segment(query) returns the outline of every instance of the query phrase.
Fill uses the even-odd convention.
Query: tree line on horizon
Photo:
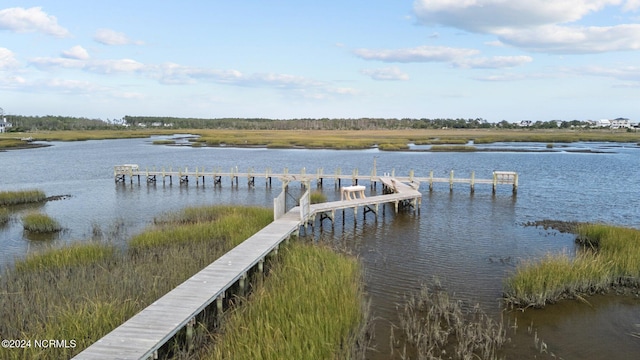
[[[520,128],[519,123],[511,123],[505,120],[494,124],[482,118],[469,119],[457,118],[416,119],[408,118],[378,118],[334,119],[326,118],[314,119],[310,118],[285,120],[261,118],[188,118],[149,116],[125,116],[121,119],[107,120],[65,116],[31,116],[13,115],[8,119],[13,125],[10,131],[19,132],[65,130],[110,130],[124,128],[216,129],[247,130],[368,130],[385,129],[389,130],[400,129],[459,129]],[[527,128],[538,129],[567,128],[585,126],[587,122],[578,120],[558,122],[554,121],[533,121]]]

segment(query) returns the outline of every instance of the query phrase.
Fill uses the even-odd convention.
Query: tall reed
[[[219,335],[214,335],[215,343],[202,358],[215,359],[322,359],[347,358],[363,318],[363,291],[361,283],[361,269],[357,260],[338,254],[329,248],[295,242],[285,249],[280,263],[275,264],[263,286],[259,287],[244,305],[236,309],[224,324]]]
[[[446,354],[446,359],[498,359],[500,350],[507,340],[506,333],[502,320],[496,321],[485,314],[478,305],[468,308],[461,301],[453,299],[446,291],[437,288],[433,290],[424,285],[420,291],[411,295],[400,312],[400,327],[404,334],[407,342],[420,359],[439,359]]]

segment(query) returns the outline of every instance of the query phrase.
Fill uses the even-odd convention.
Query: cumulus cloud
[[[372,49],[365,49],[363,48],[354,50],[354,54],[359,57],[366,60],[375,60],[387,62],[400,62],[404,63],[417,62],[448,62],[461,57],[476,55],[480,51],[473,49],[456,48],[439,46],[419,46],[419,47],[400,49],[382,49],[378,50]]]
[[[362,74],[370,77],[375,80],[390,81],[408,80],[409,76],[396,67],[387,67],[385,68],[369,69],[365,69],[361,70]]]
[[[575,53],[597,53],[615,51],[640,50],[640,24],[624,24],[615,26],[597,27],[573,27],[552,25],[544,26],[529,30],[505,30],[499,34],[501,41],[507,44],[539,52],[560,53],[568,54]]]
[[[18,67],[19,63],[16,59],[14,53],[8,49],[0,47],[0,70],[4,70],[13,68]]]
[[[136,41],[129,38],[126,34],[109,29],[103,29],[105,28],[97,30],[93,38],[95,41],[105,45],[143,45],[143,41]]]
[[[43,57],[34,58],[29,60],[30,64],[40,69],[45,70],[60,68],[71,69],[78,69],[93,73],[105,74],[122,73],[127,73],[140,72],[145,70],[146,66],[139,62],[129,59],[123,59],[101,60],[68,56],[55,58]]]
[[[453,63],[454,66],[463,68],[486,69],[494,69],[515,67],[534,61],[530,56],[495,56],[493,57],[465,58],[456,60]]]
[[[601,11],[607,7],[615,7],[621,12],[635,11],[640,9],[640,0],[485,0],[415,0],[414,11],[420,24],[454,27],[470,32],[496,35],[499,42],[513,46],[539,52],[572,54],[570,53],[593,53],[613,51],[638,50],[640,41],[639,24],[621,24],[610,26],[582,26],[575,24],[584,17]]]
[[[449,26],[473,32],[491,32],[505,28],[525,28],[554,23],[564,23],[576,21],[590,13],[598,11],[609,5],[619,5],[622,0],[555,0],[551,1],[545,0],[416,0],[414,4],[414,10],[420,22],[424,24]]]
[[[34,7],[26,9],[21,7],[14,7],[0,10],[0,29],[4,29],[21,33],[34,32],[40,32],[49,35],[61,38],[70,36],[69,31],[58,25],[56,17],[49,15],[43,11],[41,7]]]
[[[68,50],[62,52],[62,57],[70,59],[85,60],[89,59],[89,54],[86,49],[85,49],[81,46],[77,45],[79,46],[75,46]]]

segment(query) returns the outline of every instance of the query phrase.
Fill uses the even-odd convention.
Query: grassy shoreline
[[[177,130],[155,129],[145,130],[125,130],[57,131],[26,133],[17,134],[32,137],[34,141],[75,141],[132,138],[143,138],[159,135],[190,134],[200,136],[196,139],[192,139],[192,146],[218,146],[247,147],[329,149],[365,149],[377,146],[382,150],[396,151],[406,150],[408,143],[442,145],[462,145],[472,141],[476,144],[485,144],[499,142],[516,142],[567,143],[581,141],[627,142],[636,144],[640,143],[640,133],[593,129],[585,130],[568,130],[564,129],[544,130],[518,129],[412,129],[386,130],[257,130],[183,129]],[[15,144],[15,133],[0,134],[0,149],[4,144]],[[161,144],[165,141],[159,141],[155,144]],[[469,151],[461,146],[462,151]],[[8,145],[5,149],[12,149]],[[452,147],[452,152],[457,148]]]
[[[640,288],[640,230],[599,224],[582,224],[577,227],[577,242],[582,246],[574,259],[566,254],[549,254],[539,261],[525,261],[516,268],[515,272],[506,279],[504,285],[504,297],[507,304],[518,307],[542,307],[566,298],[580,298],[585,295],[606,292],[615,287],[626,287],[634,289]]]
[[[16,261],[14,268],[6,269],[0,280],[0,334],[9,339],[63,339],[75,341],[75,348],[28,349],[0,348],[0,359],[42,358],[47,359],[70,358],[237,245],[272,221],[272,209],[238,206],[211,206],[185,209],[179,212],[165,214],[155,219],[154,226],[132,238],[127,249],[120,249],[103,238],[27,255],[25,259]],[[281,251],[272,273],[269,265],[269,280],[265,281],[265,289],[278,287],[279,305],[293,305],[289,310],[294,322],[308,315],[294,313],[303,305],[321,310],[332,300],[331,314],[314,314],[308,326],[327,325],[316,338],[318,348],[330,349],[337,354],[350,350],[362,318],[362,292],[359,263],[354,259],[338,254],[330,249],[294,243]],[[218,322],[206,310],[198,320],[196,342],[200,347],[213,339],[209,336]],[[186,357],[183,337],[180,333],[161,350],[161,357]],[[317,281],[316,293],[304,291],[300,294],[300,285]],[[269,307],[274,295],[260,301],[264,289],[251,296],[253,302],[262,301]],[[254,351],[267,351],[272,345],[264,343],[255,345]],[[229,296],[229,306],[245,302],[236,296]],[[302,295],[311,295],[306,302],[290,301]],[[248,312],[242,304],[233,313]],[[256,285],[251,288],[259,289],[260,277],[256,272]],[[310,350],[293,343],[299,348],[293,351]],[[343,311],[344,316],[330,317]],[[324,338],[329,333],[332,340]],[[281,291],[285,286],[289,292]]]

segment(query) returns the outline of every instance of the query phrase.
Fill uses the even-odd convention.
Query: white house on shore
[[[618,118],[610,121],[612,129],[616,129],[625,128],[629,129],[633,127],[629,119],[623,118]]]
[[[4,133],[8,131],[8,129],[12,127],[12,124],[9,122],[7,122],[6,118],[2,117],[2,122],[0,122],[0,133]]]

